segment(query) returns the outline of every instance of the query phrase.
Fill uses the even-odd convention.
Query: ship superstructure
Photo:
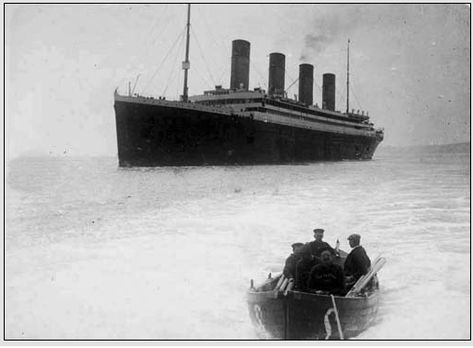
[[[219,86],[200,95],[187,96],[187,77],[180,102],[136,95],[121,96],[115,91],[115,103],[119,166],[168,166],[301,163],[322,160],[371,159],[377,146],[384,136],[383,131],[374,127],[366,113],[348,112],[348,93],[347,98],[347,110],[344,114],[335,110],[335,74],[323,74],[322,106],[313,105],[314,66],[310,64],[300,64],[299,69],[299,89],[298,100],[287,98],[285,91],[285,56],[281,53],[270,53],[269,58],[268,92],[260,88],[249,89],[249,75],[250,43],[245,40],[233,40],[232,45],[230,88]],[[183,63],[186,77],[189,68],[188,51],[186,49],[186,59]]]

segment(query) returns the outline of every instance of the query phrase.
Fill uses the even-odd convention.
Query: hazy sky
[[[350,5],[291,5],[287,4],[225,5],[196,5],[192,6],[191,23],[190,94],[197,94],[218,84],[228,87],[230,79],[231,40],[245,39],[251,42],[250,87],[267,87],[269,52],[286,53],[286,89],[297,77],[300,62],[309,62],[315,65],[314,102],[320,103],[323,72],[334,72],[337,76],[337,109],[345,111],[346,79],[346,41],[351,38],[350,82],[351,107],[367,110],[376,126],[385,128],[385,145],[439,144],[470,141],[470,9],[465,5],[430,4],[426,5]],[[137,77],[136,92],[175,99],[182,93],[183,74],[180,66],[184,56],[184,32],[186,17],[186,5],[6,5],[6,125],[7,157],[25,154],[84,155],[116,155],[116,133],[113,105],[113,93],[116,86],[123,95],[127,92],[128,80],[134,85]],[[297,82],[288,91],[289,95],[297,94]]]

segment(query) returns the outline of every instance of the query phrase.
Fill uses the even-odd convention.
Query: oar
[[[376,258],[370,270],[367,274],[362,276],[354,285],[351,290],[347,293],[346,297],[354,297],[359,292],[367,285],[374,275],[376,275],[379,270],[383,267],[386,262],[386,259],[382,257],[377,257],[379,258]]]
[[[289,291],[291,291],[293,289],[294,285],[294,279],[292,278],[290,278],[288,283],[285,289],[281,289],[284,291],[284,296],[287,296]]]
[[[284,291],[284,290],[286,287],[289,281],[288,277],[287,279],[286,277],[280,286],[279,289],[276,290]]]
[[[279,279],[275,288],[274,289],[274,290],[278,291],[285,279],[285,276],[282,274]]]
[[[334,296],[332,295],[330,295],[332,300],[333,306],[335,313],[335,314],[337,325],[338,330],[339,334],[341,340],[345,339],[344,338],[340,321],[339,316],[338,310],[336,305]]]
[[[361,277],[360,278],[354,285],[350,291],[346,294],[346,297],[353,297],[365,287],[376,273],[385,265],[386,261],[387,260],[383,257],[378,257],[375,261],[369,272],[365,275]]]

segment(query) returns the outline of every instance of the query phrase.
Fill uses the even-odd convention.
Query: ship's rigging
[[[148,90],[149,86],[156,76],[164,63],[169,57],[176,46],[180,48],[185,34],[185,52],[184,61],[182,61],[182,70],[184,70],[184,76],[183,80],[182,95],[178,98],[186,103],[189,99],[189,76],[190,62],[189,58],[190,54],[190,38],[191,32],[198,49],[202,60],[205,65],[208,75],[211,81],[208,81],[198,70],[193,70],[199,77],[202,81],[207,80],[208,86],[217,86],[217,82],[211,72],[196,34],[191,25],[190,19],[191,11],[191,5],[187,3],[187,21],[184,30],[178,36],[171,46],[167,53],[160,63],[145,87],[142,91]],[[347,47],[346,86],[346,106],[345,113],[350,114],[350,91],[350,86],[350,39],[348,39]],[[285,98],[289,95],[291,89],[295,86],[297,82],[300,82],[298,78],[294,79],[289,75],[288,71],[285,71],[286,76],[290,78],[291,82],[284,90]],[[162,92],[163,98],[166,94],[170,83],[177,70],[169,69],[169,77],[165,79],[166,83]],[[140,74],[137,75],[133,89],[129,88],[129,94],[133,96]],[[262,75],[250,60],[251,65],[256,73],[262,77]],[[315,79],[313,82],[320,92],[322,89]],[[353,94],[359,107],[361,108],[357,97]],[[298,98],[297,94],[293,94],[296,101]],[[222,79],[222,73],[218,81]],[[177,53],[174,60],[177,60]],[[261,88],[261,81],[258,86]],[[266,87],[268,86],[263,82]],[[338,91],[336,94],[339,95]]]
[[[190,33],[190,4],[188,4],[187,18],[186,33],[186,49],[185,60],[182,64],[184,72],[184,83],[182,99],[185,102],[189,101],[188,100],[188,87],[187,83],[188,77],[188,71],[190,67],[189,56]]]

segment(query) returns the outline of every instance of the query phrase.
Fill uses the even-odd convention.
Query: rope
[[[362,109],[363,109],[360,102],[359,101],[357,97],[352,88],[350,88],[351,96],[352,94],[355,98],[356,103],[357,102],[359,108]],[[351,84],[350,87],[352,87]]]
[[[288,73],[286,69],[285,70],[285,76],[286,76],[292,81],[290,85],[286,90],[286,91],[298,81],[298,77],[297,79],[292,78]]]
[[[337,101],[338,105],[343,105],[347,103],[346,102],[346,89],[345,85],[340,94],[338,94],[338,98]],[[345,109],[346,107],[346,105],[345,105]],[[340,107],[339,108],[340,110]]]
[[[200,20],[201,19],[204,24],[205,29],[208,37],[210,37],[213,43],[219,46],[222,51],[225,52],[231,51],[231,46],[226,39],[223,42],[221,38],[216,38],[208,23],[208,19],[205,11],[201,11],[200,7],[196,6],[195,9],[200,15],[196,17]],[[221,82],[224,74],[229,71],[229,63],[224,63],[220,74],[218,74],[218,78],[216,81]],[[211,62],[215,68],[220,64],[216,64],[211,58]],[[226,62],[230,61],[228,59]],[[214,84],[218,84],[216,83],[214,82]]]
[[[201,74],[200,71],[194,68],[193,71],[195,73],[199,76],[201,80],[205,80],[205,82],[209,87],[210,89],[214,87],[212,84],[213,83],[209,81],[207,77]]]
[[[133,95],[137,84],[139,78],[141,74],[138,74],[135,81],[132,92],[132,96]]]
[[[250,61],[250,65],[252,69],[252,70],[256,71],[256,72],[262,80],[264,82],[262,83],[265,88],[267,89],[267,85],[266,80],[263,74],[262,75],[258,68],[253,64],[251,60]],[[261,85],[261,80],[260,83]]]
[[[336,305],[334,296],[332,295],[330,295],[332,300],[333,308],[334,308],[337,325],[338,330],[340,339],[343,340],[344,338],[340,321],[339,317],[339,313]]]
[[[294,81],[286,88],[285,92],[287,93],[288,90],[294,85],[296,85],[294,84],[300,80],[298,79]]]
[[[212,38],[211,38],[213,43],[217,43],[219,46],[224,48],[224,51],[227,51],[229,49],[227,41],[222,41],[221,38],[219,39],[214,36],[213,32],[209,27],[207,20],[207,17],[204,10],[203,13],[197,5],[196,7],[193,7],[202,15],[197,17],[197,18],[202,19],[205,27],[208,33]]]
[[[222,72],[219,74],[218,81],[222,81],[223,75],[227,72],[228,72],[230,68],[228,66],[230,65],[226,64],[222,69]],[[229,61],[229,59],[226,60]]]
[[[207,62],[204,57],[202,48],[198,39],[197,36],[193,30],[192,26],[191,25],[191,30],[195,40],[199,49],[199,52],[202,59],[203,60],[209,74],[210,78],[212,81],[215,86],[216,84],[215,80],[214,78],[209,67]]]
[[[176,71],[178,71],[178,69],[170,69],[170,74],[168,79],[164,90],[162,94],[164,96],[166,93],[169,86],[169,84]],[[179,43],[177,51],[172,66],[175,66],[176,64],[177,58],[179,53],[183,53],[178,51],[180,50],[179,49],[182,45],[183,39],[182,41],[183,35],[181,35],[181,39]]]
[[[147,90],[153,80],[156,76],[163,64],[166,60],[174,48],[176,44],[180,40],[181,40],[185,32],[186,28],[184,28],[180,34],[173,43],[172,45],[163,59],[158,66],[158,67],[147,84],[143,89],[143,91]]]
[[[166,14],[168,9],[168,5],[165,5],[164,11],[161,11],[161,16],[155,20],[153,20],[146,35],[141,35],[140,39],[142,43],[140,45],[141,47],[145,47],[145,51],[141,56],[141,60],[149,57],[153,47],[154,47],[157,38],[162,37],[166,28],[167,28],[170,21],[169,19],[167,20]],[[158,30],[159,34],[155,34],[156,29],[160,24],[160,29]],[[137,79],[133,88],[133,93],[137,85]],[[143,73],[139,71],[138,76],[139,76]],[[152,40],[148,40],[148,38],[152,38]]]
[[[164,36],[165,31],[168,27],[168,24],[171,22],[170,17],[166,17],[165,15],[166,15],[168,9],[168,5],[165,5],[165,8],[162,15],[162,18],[168,18],[168,20],[163,22],[163,24],[158,32],[159,32],[159,35],[152,35],[153,38],[152,45],[156,45],[155,44],[158,39],[159,38]],[[158,20],[156,20],[155,25],[150,31],[147,35],[151,35],[155,28],[157,23],[158,23]]]

